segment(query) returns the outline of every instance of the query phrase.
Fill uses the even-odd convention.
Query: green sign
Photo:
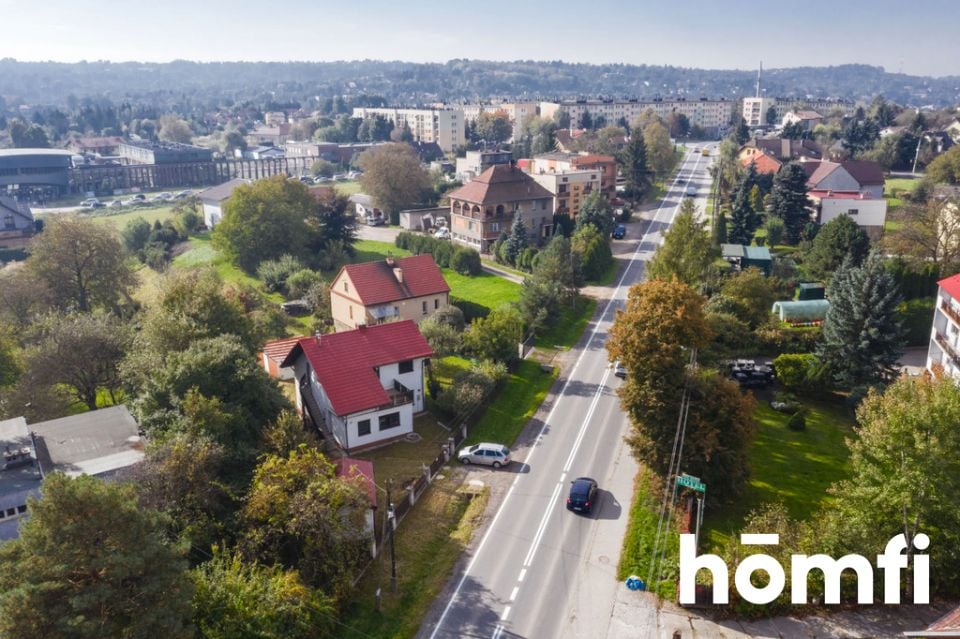
[[[687,488],[697,492],[705,493],[705,484],[700,481],[699,478],[684,474],[677,478],[677,486]]]

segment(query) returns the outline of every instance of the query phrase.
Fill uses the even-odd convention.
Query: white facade
[[[331,433],[337,442],[344,450],[351,451],[372,447],[384,441],[390,441],[412,432],[414,415],[424,410],[424,370],[426,358],[412,359],[412,370],[400,373],[400,362],[379,366],[378,375],[383,388],[388,391],[393,389],[397,381],[412,392],[412,401],[397,401],[392,404],[345,415],[337,415],[333,409],[330,400],[305,356],[301,355],[294,366],[297,408],[302,411],[305,399],[302,395],[304,388],[309,388],[313,402],[322,414],[312,415],[311,402],[307,400],[308,410],[314,420],[323,420],[325,430]]]
[[[936,300],[936,305],[928,350],[927,369],[932,372],[935,365],[941,366],[945,374],[960,382],[960,302],[955,298],[944,288],[944,284],[950,280],[954,280],[958,276],[954,276],[947,280],[941,281]]]
[[[584,113],[589,113],[592,120],[603,117],[608,125],[616,125],[623,118],[629,124],[647,109],[651,109],[660,117],[665,119],[672,113],[683,114],[688,118],[690,125],[702,128],[712,135],[719,135],[728,127],[732,115],[734,102],[729,100],[683,99],[656,99],[654,100],[597,100],[563,101],[555,103],[545,102],[540,103],[540,114],[545,117],[551,117],[559,111],[569,114],[572,126],[580,127]]]
[[[380,116],[385,118],[398,128],[408,126],[415,141],[437,143],[446,154],[453,151],[455,147],[466,144],[464,112],[460,108],[381,108],[359,107],[353,110],[353,118],[369,118]]]
[[[883,199],[861,199],[837,198],[826,196],[819,200],[818,210],[819,214],[819,223],[824,224],[842,215],[846,214],[860,226],[865,228],[872,237],[884,228],[887,210],[887,201]]]
[[[743,97],[742,116],[748,127],[758,127],[767,125],[766,115],[770,107],[775,105],[776,101],[774,98],[754,97]],[[776,121],[779,121],[782,115],[779,115]]]

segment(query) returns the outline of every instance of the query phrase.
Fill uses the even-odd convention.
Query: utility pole
[[[387,479],[386,486],[387,518],[388,523],[390,547],[391,559],[391,590],[395,595],[397,591],[397,582],[396,563],[394,539],[396,523],[393,504],[391,500],[392,479]]]

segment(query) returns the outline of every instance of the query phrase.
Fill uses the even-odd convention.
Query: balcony
[[[940,310],[946,315],[958,326],[960,326],[960,313],[959,313],[953,309],[948,301],[940,297]]]
[[[397,380],[394,380],[394,384],[393,388],[385,389],[390,399],[390,406],[395,407],[407,404],[413,403],[414,399],[414,394],[412,390],[407,388]]]
[[[946,337],[945,337],[938,331],[935,336],[935,341],[940,348],[952,359],[955,368],[960,368],[960,353],[958,353],[955,347],[950,344]]]

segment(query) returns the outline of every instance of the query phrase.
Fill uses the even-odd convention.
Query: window
[[[27,509],[27,505],[18,505],[17,510],[18,514],[21,514],[26,513]]]
[[[344,283],[344,290],[345,292],[349,292],[349,284],[346,280]]]
[[[349,318],[352,319],[353,319],[353,309],[352,305],[348,307],[349,313]]]
[[[424,300],[423,302],[422,300],[422,312],[424,315],[428,314],[428,302]]]
[[[440,299],[436,298],[434,300],[434,308],[435,310],[439,308],[439,300]]]
[[[400,413],[398,412],[388,414],[379,416],[379,430],[381,431],[401,426],[400,425]]]
[[[414,369],[413,360],[408,360],[399,362],[399,374],[411,373]]]
[[[12,214],[8,214],[4,219],[4,225],[6,229],[14,229],[15,225],[14,218]]]
[[[357,423],[358,436],[363,436],[371,434],[371,419],[366,419],[364,420],[359,420]]]
[[[858,209],[849,209],[847,213],[848,215],[853,216],[858,215]]]

